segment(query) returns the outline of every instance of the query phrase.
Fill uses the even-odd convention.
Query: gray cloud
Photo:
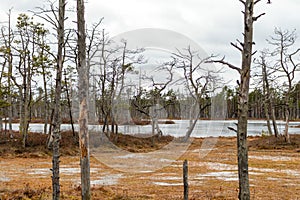
[[[213,53],[215,54],[226,55],[227,59],[237,65],[240,63],[240,55],[238,51],[229,45],[237,39],[242,40],[243,22],[243,17],[241,12],[243,5],[237,0],[175,0],[113,0],[89,0],[86,6],[86,19],[87,23],[95,22],[104,17],[103,27],[113,36],[123,32],[129,31],[141,28],[159,28],[172,30],[187,36],[200,45],[209,54]],[[256,43],[255,49],[259,50],[267,46],[265,40],[273,33],[274,27],[281,27],[284,29],[295,29],[300,30],[300,18],[299,14],[300,6],[299,1],[295,0],[272,0],[272,4],[266,4],[267,0],[263,1],[256,5],[255,14],[266,13],[255,25],[255,34],[254,36]],[[0,15],[1,19],[5,19],[7,10],[13,6],[15,12],[25,12],[44,2],[37,0],[1,0],[1,10]],[[68,5],[74,4],[75,1],[69,1]]]

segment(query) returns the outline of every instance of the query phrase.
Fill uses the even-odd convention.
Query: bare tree
[[[50,55],[54,58],[55,62],[55,72],[56,70],[55,84],[54,103],[53,108],[50,119],[51,121],[49,132],[50,135],[48,139],[47,144],[48,148],[52,147],[53,154],[52,157],[52,195],[53,199],[60,199],[60,174],[59,170],[60,166],[60,151],[61,129],[60,129],[62,121],[61,110],[62,79],[63,67],[65,60],[65,48],[66,44],[65,23],[66,0],[59,0],[58,7],[53,4],[55,3],[48,1],[49,5],[49,9],[41,8],[39,7],[35,9],[39,10],[32,12],[37,16],[44,20],[48,23],[53,26],[56,31],[57,45],[57,50],[56,54],[51,52],[49,48],[45,48],[44,52]],[[44,83],[45,97],[45,104],[48,100],[48,96],[46,82],[46,63],[42,62],[42,72]],[[48,120],[48,114],[46,114],[47,118],[45,116],[45,124]],[[49,105],[44,108],[49,110]],[[46,124],[44,130],[46,132]],[[42,42],[46,42],[43,39]]]
[[[127,74],[134,73],[134,65],[139,64],[143,62],[143,57],[141,54],[143,51],[143,49],[129,49],[128,45],[126,40],[116,41],[109,39],[107,35],[103,29],[99,47],[100,57],[100,63],[98,62],[97,64],[100,68],[94,68],[95,72],[99,72],[99,75],[93,74],[99,77],[98,86],[100,90],[101,97],[97,106],[100,107],[99,119],[103,122],[103,126],[102,131],[110,135],[110,132],[114,133],[118,133],[118,125],[116,119],[119,116],[115,116],[114,108],[115,109],[117,105],[114,102],[118,102],[123,94],[125,88],[127,87],[125,79]],[[109,123],[111,123],[111,130],[109,130]]]
[[[269,43],[275,47],[274,51],[272,52],[272,56],[276,57],[276,61],[274,69],[282,75],[278,75],[286,80],[284,83],[285,89],[286,87],[284,102],[285,100],[285,126],[284,135],[286,142],[291,143],[290,138],[288,130],[289,126],[290,114],[290,100],[293,87],[293,83],[295,76],[296,71],[299,71],[300,62],[296,63],[295,56],[299,55],[300,48],[295,50],[291,50],[296,40],[296,35],[295,30],[291,32],[287,30],[284,31],[276,28],[274,32],[275,35],[269,40]]]
[[[242,56],[242,63],[241,68],[227,62],[223,59],[214,61],[223,64],[227,66],[232,69],[236,70],[240,75],[239,85],[238,112],[238,121],[237,130],[232,129],[237,132],[238,165],[239,183],[239,193],[238,198],[244,200],[250,200],[249,176],[248,169],[248,157],[247,134],[248,108],[249,91],[250,73],[252,58],[253,53],[252,49],[253,43],[253,25],[255,21],[266,13],[259,14],[258,16],[254,16],[254,6],[262,0],[238,0],[243,4],[244,8],[243,12],[244,18],[244,30],[243,34],[244,38],[243,42],[238,40],[238,44],[230,43],[241,52]],[[266,2],[270,4],[270,1]]]
[[[62,74],[64,59],[64,53],[63,53],[65,45],[65,30],[64,26],[65,22],[65,12],[66,0],[59,0],[58,16],[57,31],[58,44],[57,48],[56,69],[56,78],[55,93],[54,108],[52,126],[53,133],[50,134],[53,139],[52,147],[53,149],[52,170],[53,172],[52,179],[53,195],[53,199],[60,199],[59,169],[60,157],[60,153],[59,149],[61,136],[60,128],[61,122],[61,106],[60,99],[61,101],[62,83]]]
[[[153,76],[150,77],[144,76],[144,79],[148,79],[151,81],[152,85],[154,88],[151,92],[152,100],[151,104],[143,108],[151,107],[149,115],[148,115],[151,119],[152,131],[152,135],[158,134],[159,138],[163,133],[159,127],[158,120],[158,113],[159,111],[164,109],[161,105],[160,100],[162,93],[173,81],[175,63],[176,62],[172,61],[170,62],[166,62],[164,63],[156,69],[159,72],[157,73],[166,74],[166,77],[164,82],[157,82]],[[146,112],[144,111],[144,113],[148,113]]]
[[[91,198],[90,187],[90,159],[89,144],[88,121],[88,105],[89,91],[88,93],[89,87],[89,74],[88,67],[86,61],[86,43],[85,20],[85,11],[84,0],[77,0],[77,19],[78,41],[78,76],[79,74],[78,80],[79,86],[78,84],[79,90],[79,108],[80,106],[79,115],[79,135],[80,155],[81,177],[81,194],[83,200],[88,200]]]
[[[111,104],[112,111],[111,109],[112,129],[112,133],[118,133],[118,125],[116,121],[117,116],[115,116],[114,110],[116,106],[115,102],[120,102],[124,90],[127,85],[125,82],[126,76],[127,75],[131,73],[134,73],[134,67],[136,64],[140,64],[145,63],[144,58],[142,54],[144,50],[143,48],[132,49],[128,49],[128,45],[126,40],[122,39],[120,44],[115,50],[121,55],[115,57],[113,62],[111,66],[113,72],[111,78],[112,82],[111,86],[111,100],[112,106]]]
[[[69,116],[71,125],[73,136],[73,137],[77,138],[74,136],[76,136],[74,124],[72,110],[72,105],[70,91],[68,90],[72,89],[70,85],[72,84],[72,79],[71,77],[68,81],[67,75],[68,75],[65,69],[64,71],[64,86],[66,94],[68,108],[69,114],[68,112]],[[72,69],[71,72],[69,73],[72,73]]]
[[[209,98],[209,94],[213,91],[218,78],[217,78],[216,74],[217,72],[212,69],[208,69],[207,64],[212,57],[201,58],[198,52],[193,50],[189,47],[183,51],[179,51],[173,55],[178,68],[183,70],[184,78],[184,82],[189,94],[192,98],[194,100],[192,104],[189,108],[190,118],[190,125],[187,131],[185,136],[185,140],[189,139],[193,131],[195,126],[201,115],[204,110],[212,104],[206,100]]]
[[[269,53],[267,49],[265,49],[265,50],[261,52],[261,54],[258,59],[255,60],[255,62],[258,66],[260,68],[261,74],[259,76],[261,80],[263,89],[264,101],[263,101],[265,113],[267,119],[267,123],[269,134],[273,135],[273,133],[270,122],[271,117],[275,137],[278,137],[279,133],[276,120],[275,110],[274,99],[274,95],[272,90],[270,84],[276,80],[276,77],[274,77],[274,70],[270,70],[270,68],[269,64],[267,60]]]

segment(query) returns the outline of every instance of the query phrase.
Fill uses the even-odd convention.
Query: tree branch
[[[235,70],[238,71],[239,74],[241,74],[241,69],[223,60],[226,58],[224,56],[222,59],[218,60],[210,60],[205,62],[208,63],[220,63],[229,67],[230,68]]]
[[[238,0],[244,5],[247,3],[245,1],[241,0]]]
[[[228,129],[235,132],[236,134],[237,132],[237,130],[231,127],[227,127]]]
[[[254,5],[260,2],[262,0],[256,0],[254,3]]]
[[[253,52],[252,55],[252,56],[256,54],[257,52],[257,50]]]
[[[234,47],[238,49],[239,51],[243,52],[242,48],[238,47],[236,43],[235,45],[232,41],[230,44]]]
[[[300,50],[300,48],[296,50],[296,51],[289,55],[289,57],[291,57],[298,53]]]
[[[255,17],[253,17],[253,21],[257,21],[260,17],[266,14],[267,13],[261,13],[261,14]]]

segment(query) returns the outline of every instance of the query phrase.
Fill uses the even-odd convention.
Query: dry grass
[[[237,199],[238,187],[236,164],[236,138],[219,138],[216,144],[206,156],[202,155],[205,148],[201,144],[208,144],[217,138],[209,138],[205,139],[194,139],[188,150],[179,158],[167,166],[151,173],[131,173],[121,172],[108,167],[95,158],[91,158],[92,199],[125,200],[141,200],[182,199],[183,188],[182,183],[182,163],[187,158],[189,166],[190,199]],[[251,199],[300,199],[300,158],[299,153],[300,135],[292,135],[293,144],[287,144],[282,141],[272,138],[254,137],[249,139],[249,165],[251,192]],[[33,137],[32,145],[26,150],[17,147],[18,141],[1,142],[0,147],[0,199],[51,199],[51,154],[48,150],[44,150],[43,140]],[[61,199],[80,199],[80,175],[77,145],[71,142],[71,135],[65,134],[62,141],[61,174]],[[119,146],[128,150],[133,149],[137,152],[155,151],[151,142],[147,143],[143,140],[131,139],[121,135],[118,139]],[[166,144],[171,141],[167,139],[160,144]],[[5,141],[9,138],[0,137],[1,141]]]

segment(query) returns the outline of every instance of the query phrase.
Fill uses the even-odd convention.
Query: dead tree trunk
[[[238,159],[239,188],[239,199],[244,200],[250,200],[249,178],[248,169],[248,157],[247,134],[248,108],[249,89],[250,75],[250,71],[252,59],[253,30],[253,12],[254,0],[246,0],[244,3],[245,8],[244,11],[244,39],[242,53],[242,67],[240,71],[240,80],[238,102],[238,116],[237,137]]]
[[[188,200],[189,189],[188,180],[188,161],[186,160],[184,160],[183,167],[183,176],[184,192],[184,200]]]
[[[67,98],[67,100],[69,112],[70,121],[73,135],[74,138],[76,138],[75,135],[76,137],[75,130],[73,120],[72,109],[71,96],[70,98],[69,90],[68,86],[67,75],[66,71],[64,71],[65,75],[65,87]]]
[[[276,56],[277,61],[274,65],[274,68],[277,72],[282,73],[282,77],[286,77],[286,80],[283,86],[286,87],[286,91],[284,93],[285,96],[284,101],[284,116],[286,124],[285,125],[284,135],[286,142],[290,143],[290,137],[288,131],[290,116],[291,112],[290,111],[290,100],[293,88],[293,83],[295,79],[296,73],[299,69],[300,63],[296,63],[293,56],[299,56],[300,48],[290,53],[290,48],[292,48],[296,41],[296,35],[295,30],[291,32],[287,30],[284,31],[276,28],[274,32],[276,34],[270,38],[272,39],[268,42],[275,47],[274,51],[272,52],[272,56]]]
[[[52,129],[53,133],[51,133],[52,139],[53,158],[52,159],[52,177],[53,197],[54,200],[60,200],[60,182],[59,171],[60,155],[60,151],[59,151],[61,135],[60,129],[61,123],[61,103],[60,105],[62,86],[62,72],[64,60],[63,53],[64,45],[64,32],[65,10],[65,0],[59,0],[59,10],[57,34],[58,38],[58,46],[56,70],[56,83],[55,90],[56,88],[55,94],[54,105],[55,103],[52,124],[53,128]]]
[[[242,53],[242,64],[241,68],[235,66],[229,63],[224,61],[224,59],[213,61],[211,62],[217,62],[226,65],[230,68],[238,71],[240,75],[240,81],[238,81],[239,86],[238,95],[238,123],[236,132],[237,132],[237,151],[239,183],[239,193],[238,197],[242,200],[250,200],[249,176],[248,169],[248,157],[247,134],[248,108],[249,92],[250,72],[252,60],[253,30],[253,23],[260,17],[266,13],[263,13],[257,16],[253,16],[254,6],[257,3],[261,0],[253,1],[255,0],[240,0],[244,6],[244,12],[243,10],[244,18],[244,41],[242,42],[238,41],[240,45],[230,43]]]
[[[271,100],[270,98],[271,115],[273,127],[274,133],[276,138],[277,137],[279,136],[279,132],[276,120],[275,106],[274,105],[273,95],[270,96]]]
[[[270,135],[273,135],[273,133],[270,122],[270,110],[271,108],[271,112],[273,108],[271,106],[271,97],[269,93],[270,89],[269,90],[269,85],[267,73],[267,66],[265,60],[265,55],[263,52],[261,57],[261,61],[262,77],[262,81],[263,89],[264,101],[263,101],[265,113],[266,118],[267,122],[268,131]],[[277,137],[277,133],[275,129],[274,128],[275,134],[276,138]],[[272,121],[273,123],[274,123],[274,121]],[[275,124],[276,122],[275,120]]]
[[[78,38],[78,57],[79,93],[80,112],[79,117],[79,135],[80,155],[81,177],[81,182],[82,200],[88,200],[91,198],[90,189],[90,168],[89,145],[88,122],[88,91],[89,87],[88,68],[86,64],[86,43],[85,20],[84,13],[85,15],[84,6],[84,0],[77,0],[77,16]]]
[[[287,95],[285,102],[285,125],[284,134],[285,140],[287,143],[291,143],[290,138],[289,131],[288,133],[289,127],[290,114],[289,101],[289,95]]]
[[[9,67],[8,68],[8,75],[9,73],[8,80],[8,87],[11,92],[11,88],[12,85],[10,76],[12,76],[13,61],[13,57],[11,49],[12,49],[11,47],[13,36],[12,38],[11,21],[11,8],[9,11],[8,18],[9,16],[8,29],[8,45],[9,49],[8,62]],[[9,130],[9,134],[11,138],[13,137],[12,124],[13,111],[12,98],[12,94],[10,93],[8,96],[9,111],[8,116]]]
[[[269,105],[268,107],[270,110],[272,122],[274,133],[275,137],[278,137],[279,133],[277,125],[275,111],[274,98],[272,93],[270,89],[270,85],[269,83],[267,71],[267,67],[264,59],[265,59],[263,55],[262,57],[262,65],[263,77],[263,81],[265,85],[267,101]]]
[[[266,88],[266,93],[268,100],[269,106],[268,106],[270,110],[272,122],[274,133],[275,137],[278,137],[279,133],[276,120],[275,110],[274,99],[273,95],[270,90],[269,82],[267,77],[267,74],[265,74],[266,76],[264,79]]]
[[[47,130],[49,119],[49,109],[50,107],[48,101],[48,93],[47,88],[46,71],[46,66],[44,66],[44,62],[41,67],[42,69],[43,82],[44,94],[44,110],[45,108],[44,115],[44,131],[43,129],[44,134],[47,134]]]

